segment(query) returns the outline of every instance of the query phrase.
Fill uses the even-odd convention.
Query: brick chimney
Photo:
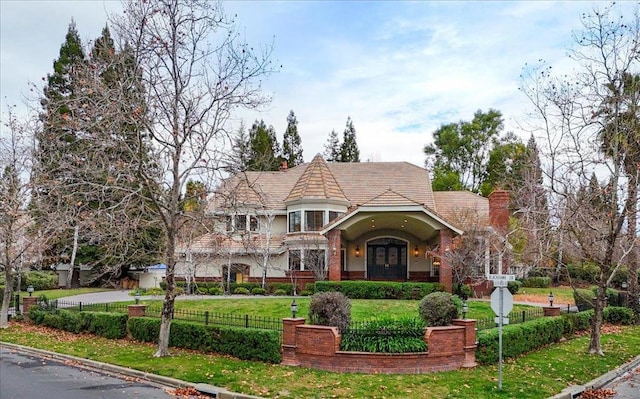
[[[288,164],[287,160],[284,160],[281,165],[279,169],[281,171],[286,171],[288,168]]]
[[[505,190],[495,190],[488,196],[489,204],[489,219],[490,225],[496,229],[499,232],[503,234],[507,234],[509,227],[509,214],[510,192]]]

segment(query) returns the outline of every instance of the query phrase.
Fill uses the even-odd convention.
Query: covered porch
[[[368,207],[362,206],[331,224],[323,232],[328,239],[329,259],[329,280],[335,281],[346,280],[366,280],[438,282],[444,285],[450,291],[452,287],[452,274],[451,267],[445,257],[440,256],[450,248],[452,238],[463,232],[423,206],[416,205],[399,207],[389,206]]]

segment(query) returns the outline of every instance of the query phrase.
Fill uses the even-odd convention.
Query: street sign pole
[[[499,316],[499,353],[498,384],[498,389],[502,391],[502,360],[503,362],[502,353],[502,344],[503,322],[503,310],[504,306],[503,287],[497,288],[500,290],[499,295],[500,300],[499,301],[499,307],[500,311]]]

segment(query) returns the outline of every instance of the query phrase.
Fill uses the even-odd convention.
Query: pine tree
[[[343,140],[340,151],[340,162],[360,162],[359,155],[359,151],[356,140],[356,131],[352,121],[350,117],[348,117],[345,130],[343,136]]]
[[[232,138],[232,148],[230,156],[226,163],[225,170],[231,174],[234,174],[248,170],[251,156],[250,151],[250,139],[245,128],[244,122],[241,122],[240,126]]]
[[[258,121],[256,120],[249,131],[250,153],[248,166],[248,170],[255,171],[275,171],[279,169],[282,163],[282,159],[274,128],[271,126],[267,127],[263,120]]]
[[[340,151],[341,145],[337,134],[335,130],[332,130],[328,138],[327,143],[324,148],[324,158],[329,162],[338,162],[340,158]]]
[[[301,139],[298,133],[297,126],[298,122],[293,110],[291,110],[287,118],[287,128],[283,137],[282,155],[289,168],[303,163],[303,151],[301,145]]]

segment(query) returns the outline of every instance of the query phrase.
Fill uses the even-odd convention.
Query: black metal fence
[[[533,320],[539,318],[544,317],[544,313],[543,308],[537,307],[531,309],[519,311],[520,312],[511,312],[509,315],[509,324],[517,324],[522,323]],[[491,316],[493,317],[488,317],[477,319],[476,324],[476,329],[481,330],[489,329],[497,327],[497,323],[495,321],[495,316]]]
[[[221,313],[205,311],[184,310],[174,309],[171,319],[202,323],[206,325],[227,326],[243,328],[250,328],[272,330],[283,332],[283,325],[282,320],[278,318],[233,314]],[[128,303],[87,303],[56,300],[49,301],[50,306],[60,309],[83,311],[96,311],[120,313],[128,313]],[[161,318],[162,307],[147,307],[145,312],[146,316]]]

